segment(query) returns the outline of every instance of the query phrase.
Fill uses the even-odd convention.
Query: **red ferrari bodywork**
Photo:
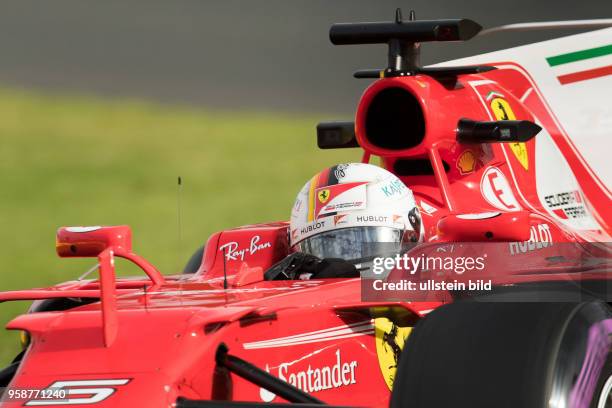
[[[31,340],[9,389],[44,389],[57,384],[66,388],[74,405],[170,407],[179,399],[279,402],[283,399],[233,374],[216,368],[215,353],[221,342],[234,354],[328,403],[387,406],[393,376],[387,358],[399,342],[378,321],[400,319],[409,327],[441,303],[437,302],[362,302],[360,279],[335,279],[300,281],[264,281],[263,272],[289,254],[287,222],[277,222],[222,231],[209,237],[199,271],[192,275],[162,277],[152,266],[132,254],[127,241],[116,238],[118,232],[127,233],[127,229],[104,229],[83,233],[84,242],[70,242],[77,234],[59,230],[59,253],[79,256],[99,256],[101,280],[75,281],[44,289],[0,293],[0,301],[65,297],[102,299],[73,309],[21,315],[8,324],[7,329],[27,331]],[[611,211],[606,189],[577,152],[528,74],[518,65],[500,62],[495,70],[479,74],[461,74],[448,81],[422,75],[379,79],[365,91],[358,107],[355,121],[357,140],[364,151],[364,161],[372,155],[382,156],[382,165],[399,176],[413,191],[422,215],[427,243],[469,241],[538,242],[544,224],[547,242],[607,242],[610,234]],[[523,144],[459,144],[456,139],[456,126],[461,117],[485,122],[504,118],[540,121],[578,181],[580,188],[558,197],[543,198],[537,187],[536,167],[550,164],[535,161],[537,137]],[[376,97],[389,88],[404,90],[417,100],[424,119],[424,137],[416,146],[405,149],[385,149],[372,142],[367,133],[368,110]],[[149,278],[115,280],[112,256],[125,256],[142,267]],[[518,277],[518,281],[562,279],[565,272]],[[47,405],[43,399],[30,398],[5,402],[6,406]],[[571,217],[588,217],[592,228],[572,228]],[[429,171],[403,172],[402,167],[426,163]],[[461,217],[463,214],[499,213],[497,218]],[[588,279],[594,276],[573,273],[571,279]],[[502,247],[512,254],[512,243]]]

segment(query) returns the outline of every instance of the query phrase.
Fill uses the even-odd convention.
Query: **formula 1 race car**
[[[183,275],[163,276],[153,265],[132,252],[129,226],[59,228],[56,249],[60,257],[95,257],[98,261],[99,278],[70,281],[46,288],[0,293],[0,301],[33,300],[30,311],[9,322],[6,329],[22,331],[23,351],[0,374],[3,406],[69,406],[224,407],[319,405],[442,407],[612,407],[612,310],[609,305],[611,210],[609,188],[611,177],[606,138],[610,131],[609,91],[612,84],[612,29],[608,28],[429,67],[419,66],[419,43],[430,41],[461,41],[489,32],[470,20],[403,20],[399,10],[393,22],[333,24],[329,36],[334,44],[389,44],[388,68],[355,72],[356,78],[378,78],[361,96],[354,122],[319,123],[316,133],[320,149],[362,147],[364,164],[374,155],[381,158],[381,165],[410,186],[421,213],[426,246],[441,248],[458,243],[495,244],[496,271],[508,263],[517,267],[494,278],[492,291],[469,293],[444,290],[419,300],[367,298],[367,280],[356,278],[267,280],[265,272],[290,254],[288,222],[251,225],[215,233],[193,257]],[[116,279],[114,257],[126,258],[142,269],[147,278]],[[610,27],[610,20],[558,24],[565,27]],[[508,30],[543,28],[536,23],[502,28]],[[540,264],[527,270],[524,266],[535,258]]]

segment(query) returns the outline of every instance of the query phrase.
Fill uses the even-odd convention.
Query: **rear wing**
[[[38,289],[4,292],[0,293],[0,301],[38,300],[56,298],[99,298],[101,302],[103,338],[105,347],[110,347],[116,338],[118,330],[118,322],[116,302],[117,293],[130,292],[134,289],[117,289],[114,258],[119,257],[129,260],[142,269],[151,281],[154,288],[165,283],[164,277],[156,268],[143,258],[131,252],[131,229],[127,226],[98,227],[62,227],[57,231],[56,251],[60,257],[97,257],[100,281],[99,289],[88,289],[68,287],[57,287],[46,289]]]

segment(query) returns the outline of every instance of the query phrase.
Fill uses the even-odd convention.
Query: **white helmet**
[[[309,180],[299,193],[292,210],[290,224],[290,245],[294,250],[311,254],[321,258],[341,258],[347,260],[364,260],[388,252],[389,243],[393,243],[392,247],[397,249],[402,242],[416,242],[422,240],[421,218],[411,190],[398,178],[387,170],[373,165],[361,163],[338,164],[322,171]]]

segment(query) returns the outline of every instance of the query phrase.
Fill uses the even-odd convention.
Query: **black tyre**
[[[52,299],[37,300],[33,302],[27,313],[35,313],[53,311],[63,311],[72,309],[78,307],[97,302],[97,299],[81,298],[50,298]]]
[[[610,336],[612,332],[612,315],[607,304],[595,301],[579,303],[489,303],[470,301],[459,301],[437,309],[419,323],[408,339],[400,359],[391,400],[391,407],[513,407],[598,407],[599,400],[608,401],[611,384],[612,366],[610,362]]]
[[[201,266],[204,250],[204,245],[203,247],[198,248],[191,257],[188,261],[183,270],[183,274],[192,274],[198,271],[199,267]]]
[[[609,355],[601,375],[595,391],[593,400],[590,407],[593,408],[612,408],[612,356]]]
[[[1,398],[5,389],[9,385],[12,380],[18,369],[22,359],[26,351],[22,351],[15,357],[9,366],[0,370],[0,398]]]

